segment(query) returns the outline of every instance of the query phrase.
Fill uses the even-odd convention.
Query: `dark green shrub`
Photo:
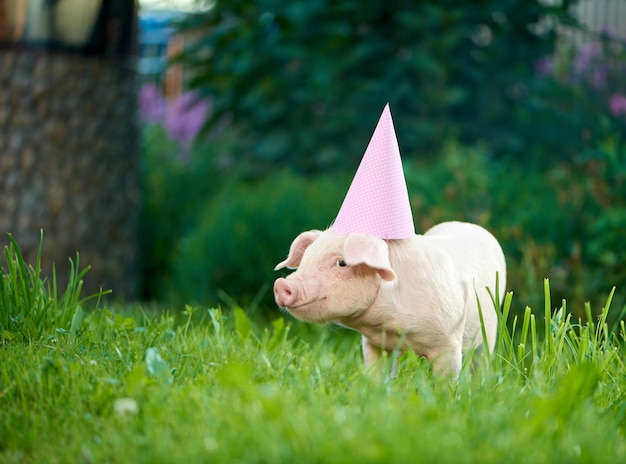
[[[305,172],[338,166],[343,169],[357,163],[362,152],[362,140],[368,138],[385,103],[390,103],[405,158],[434,154],[451,135],[470,145],[480,140],[496,154],[515,156],[543,147],[538,156],[543,159],[546,148],[569,156],[571,147],[580,146],[580,122],[556,105],[573,95],[569,88],[548,85],[536,75],[535,62],[554,52],[558,24],[571,21],[568,11],[572,1],[546,3],[539,0],[424,1],[344,0],[336,2],[301,0],[291,2],[219,0],[205,13],[192,16],[180,26],[183,31],[192,31],[195,42],[181,58],[190,72],[192,86],[212,98],[214,112],[208,124],[210,129],[228,120],[243,133],[237,141],[238,160],[248,160],[257,175],[279,162]],[[555,151],[565,133],[569,146],[565,150]],[[551,92],[562,92],[557,102],[551,99]],[[589,120],[588,113],[576,114]]]
[[[602,274],[591,277],[589,286],[593,291],[606,287],[606,282],[612,282],[617,285],[626,283],[626,245],[624,241],[624,231],[626,231],[626,155],[616,146],[616,142],[604,144],[596,150],[595,155],[584,164],[585,172],[588,180],[587,187],[593,196],[594,204],[593,212],[588,219],[588,243],[584,251],[583,259],[596,268],[602,270]],[[624,288],[620,286],[617,291],[623,292]]]
[[[324,229],[330,225],[338,211],[350,181],[349,177],[323,177],[308,179],[283,172],[269,177],[256,184],[240,183],[231,186],[207,201],[199,211],[197,227],[184,235],[174,256],[172,277],[167,289],[169,298],[179,303],[190,302],[215,303],[222,292],[241,304],[260,300],[269,305],[273,305],[272,284],[281,273],[273,272],[273,267],[286,256],[292,240],[300,232],[310,229]]]
[[[195,227],[200,209],[211,195],[215,194],[224,183],[223,176],[216,166],[221,152],[228,144],[227,137],[221,137],[219,145],[209,141],[194,145],[186,152],[181,152],[180,146],[171,141],[161,126],[151,125],[143,128],[142,138],[143,146],[141,164],[142,203],[140,221],[140,239],[142,262],[142,298],[153,298],[160,294],[166,277],[169,273],[172,259],[178,240],[190,229]]]

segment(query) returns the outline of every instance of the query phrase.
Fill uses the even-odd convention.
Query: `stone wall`
[[[54,262],[58,280],[64,287],[69,269],[69,258],[75,259],[76,252],[80,252],[80,268],[90,264],[92,270],[85,276],[85,292],[93,293],[101,287],[112,289],[115,296],[130,298],[137,297],[139,285],[137,233],[138,187],[137,183],[138,153],[136,117],[136,80],[134,72],[124,68],[122,63],[87,57],[39,52],[30,50],[0,50],[0,246],[7,243],[7,232],[13,235],[29,263],[34,264],[42,228],[44,233],[43,268],[48,277]]]

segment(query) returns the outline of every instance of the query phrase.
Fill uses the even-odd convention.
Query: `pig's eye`
[[[344,267],[347,266],[346,262],[343,260],[337,260],[336,265],[340,267]]]

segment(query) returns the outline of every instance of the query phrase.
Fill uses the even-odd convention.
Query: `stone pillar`
[[[28,262],[34,264],[42,228],[44,232],[43,269],[48,277],[54,262],[60,287],[64,291],[69,269],[69,258],[75,259],[76,252],[80,252],[80,268],[90,264],[91,270],[85,277],[85,294],[94,292],[101,288],[111,289],[116,297],[135,298],[139,288],[137,232],[138,212],[138,129],[136,123],[136,79],[134,71],[127,69],[122,60],[109,60],[67,53],[18,49],[0,50],[0,245],[7,244],[7,233],[12,233]]]

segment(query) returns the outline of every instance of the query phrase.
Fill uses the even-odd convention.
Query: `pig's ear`
[[[318,230],[311,230],[302,233],[295,238],[291,245],[287,259],[277,264],[274,270],[279,270],[286,267],[292,269],[296,269],[299,265],[306,248],[320,236],[322,232]]]
[[[384,281],[395,281],[396,275],[391,266],[389,259],[389,252],[387,243],[382,239],[377,237],[361,234],[350,234],[344,243],[344,261],[349,265],[364,264],[376,270]]]

